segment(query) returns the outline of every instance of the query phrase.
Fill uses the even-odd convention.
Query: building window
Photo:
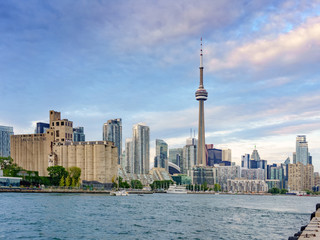
[[[59,126],[59,122],[56,122],[56,126]]]
[[[64,122],[61,122],[61,126],[64,126]]]
[[[62,138],[61,141],[64,141],[64,138]]]
[[[54,122],[52,122],[52,126],[54,126]]]
[[[57,130],[56,133],[56,137],[59,137],[59,130]]]

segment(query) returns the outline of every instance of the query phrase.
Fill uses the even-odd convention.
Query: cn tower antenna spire
[[[200,68],[203,68],[203,57],[202,44],[202,36],[201,38],[201,43],[200,56]]]

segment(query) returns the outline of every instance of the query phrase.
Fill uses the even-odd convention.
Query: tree
[[[140,180],[131,180],[131,187],[135,189],[143,189],[143,186]]]
[[[71,186],[70,185],[70,176],[67,176],[66,180],[65,181],[66,188],[67,187]]]
[[[53,167],[48,167],[47,170],[49,174],[51,182],[52,185],[57,186],[59,185],[60,180],[62,176],[65,178],[68,176],[68,173],[64,167],[60,166],[51,166]]]
[[[215,184],[214,187],[214,191],[216,192],[221,191],[221,187],[220,184]]]
[[[285,194],[289,191],[286,189],[281,189],[281,193],[280,191],[281,194]]]
[[[268,193],[276,194],[279,194],[280,193],[280,189],[275,187],[274,187],[270,189],[269,188]]]
[[[65,180],[63,175],[60,180],[59,186],[62,187],[64,187],[65,184]]]
[[[72,181],[71,186],[74,188],[76,185],[76,179],[74,178],[72,178]]]
[[[69,171],[70,178],[72,178],[72,183],[74,178],[75,179],[74,186],[75,186],[79,183],[81,174],[81,169],[78,167],[72,166],[74,167],[70,167],[68,173]]]

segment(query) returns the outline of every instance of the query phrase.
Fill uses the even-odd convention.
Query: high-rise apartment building
[[[103,126],[103,140],[106,141],[111,141],[115,143],[115,145],[118,149],[118,163],[119,165],[121,161],[122,147],[122,122],[121,118],[116,118],[118,119],[111,119],[106,122]]]
[[[13,127],[7,126],[0,126],[0,156],[5,157],[7,157],[11,155],[10,148],[10,136],[14,134],[13,129]]]
[[[134,162],[133,157],[133,142],[131,138],[127,138],[125,142],[125,147],[126,157],[125,162],[126,160],[126,169],[125,169],[127,173],[132,173],[134,172],[133,167]]]
[[[197,145],[187,145],[183,147],[183,152],[182,165],[180,162],[181,167],[181,171],[182,173],[187,174],[188,170],[191,170],[193,166],[197,165]]]
[[[246,155],[242,155],[241,158],[241,167],[244,168],[249,168],[250,166],[250,154],[244,154]]]
[[[296,138],[296,163],[301,162],[302,164],[307,165],[309,162],[308,142],[306,140],[306,136],[304,135],[298,135]]]
[[[306,189],[307,189],[311,190],[314,185],[314,170],[313,165],[310,164],[306,165],[300,162],[295,163],[297,164],[289,164],[288,167],[288,187],[290,191],[302,191]]]
[[[195,94],[197,102],[198,100],[199,102],[199,115],[198,132],[198,136],[197,157],[197,164],[200,166],[206,166],[206,159],[205,138],[205,131],[204,110],[204,103],[207,99],[208,95],[207,91],[204,89],[203,78],[203,64],[202,43],[202,37],[201,39],[200,62],[200,68],[199,66],[200,72],[200,84]]]
[[[77,128],[73,128],[73,141],[76,142],[84,142],[85,140],[84,127],[75,127]]]
[[[133,145],[133,170],[135,174],[146,174],[149,172],[150,164],[150,151],[149,146],[150,132],[149,127],[144,124],[140,123],[133,126],[133,139],[132,137]]]
[[[154,167],[156,167],[168,169],[168,144],[164,141],[160,139],[156,139],[156,154],[155,158]]]

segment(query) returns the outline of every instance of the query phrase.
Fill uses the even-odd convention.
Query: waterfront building
[[[208,95],[207,91],[204,89],[203,78],[203,64],[202,43],[202,38],[201,40],[200,61],[200,68],[199,66],[200,72],[200,84],[195,94],[197,102],[198,100],[199,102],[199,115],[198,132],[198,136],[197,157],[197,165],[202,166],[206,166],[206,156],[205,151],[206,153],[205,146],[205,131],[204,110],[204,103],[207,99]]]
[[[38,171],[40,176],[48,176],[47,167],[59,165],[67,168],[73,166],[81,168],[81,174],[80,178],[84,181],[95,181],[101,183],[111,183],[113,178],[117,173],[117,148],[113,142],[103,141],[81,142],[72,142],[73,132],[73,123],[67,119],[61,119],[61,112],[49,111],[50,119],[50,128],[43,134],[33,134],[11,135],[11,150],[13,161],[19,166],[30,171]]]
[[[284,172],[285,170],[283,166],[284,165],[277,166],[271,166],[270,169],[270,175],[269,179],[272,180],[279,180],[279,188],[281,189],[285,188],[285,176]]]
[[[220,184],[221,187],[223,191],[227,190],[227,180],[230,179],[235,179],[240,178],[241,170],[240,171],[240,166],[218,166],[217,169],[217,183]]]
[[[268,191],[268,187],[265,181],[263,180],[253,180],[237,179],[231,180],[233,179],[228,179],[227,184],[227,191],[235,192],[248,193],[261,193],[266,192]]]
[[[150,132],[149,127],[142,123],[140,123],[133,126],[133,136],[132,140],[133,144],[132,149],[133,147],[133,172],[136,174],[145,174],[149,172],[150,161],[149,157],[150,155],[149,142],[150,136]]]
[[[111,119],[104,123],[103,128],[103,141],[111,141],[115,143],[115,145],[118,149],[118,164],[121,164],[122,144],[122,122],[121,118],[116,118],[118,119]]]
[[[241,168],[241,178],[251,180],[265,180],[265,170],[263,169],[251,169]]]
[[[173,182],[174,181],[175,181],[177,185],[187,185],[192,184],[192,180],[191,177],[190,177],[185,174],[176,174],[172,175]]]
[[[81,168],[81,179],[88,181],[96,181],[100,183],[111,183],[113,178],[117,176],[117,170],[118,166],[117,161],[117,148],[115,147],[113,142],[107,141],[90,141],[86,142],[65,142],[53,143],[53,153],[49,155],[49,166],[54,166],[58,165],[67,168],[74,166]]]
[[[306,135],[298,135],[296,138],[296,163],[300,162],[305,165],[307,165],[309,162],[309,155],[310,155],[308,151],[308,143],[306,140]]]
[[[172,148],[174,149],[169,149],[169,162],[171,162],[175,164],[180,167],[182,167],[183,155],[183,148]]]
[[[50,124],[49,123],[37,122],[36,125],[35,134],[46,133],[46,130],[50,128]]]
[[[77,128],[73,128],[73,141],[76,142],[84,142],[85,140],[84,127],[75,127]]]
[[[134,162],[133,155],[133,143],[131,138],[127,138],[125,142],[125,151],[126,153],[125,157],[126,166],[125,171],[128,173],[132,173],[134,172],[133,167]]]
[[[302,191],[306,189],[307,189],[311,190],[314,185],[314,170],[313,165],[307,164],[309,165],[304,165],[303,163],[299,162],[295,163],[297,164],[289,164],[288,167],[288,189],[291,191]]]
[[[279,179],[269,179],[265,180],[266,184],[267,182],[268,188],[269,189],[275,188],[282,189],[282,186]]]
[[[216,167],[206,166],[193,166],[193,167],[188,173],[192,180],[192,184],[202,184],[206,183],[209,186],[214,187],[214,183],[215,185],[217,182],[217,169]]]
[[[165,141],[158,139],[156,139],[156,154],[155,158],[154,167],[158,167],[168,169],[168,145]]]
[[[246,155],[242,155],[241,158],[241,167],[244,168],[248,168],[250,167],[249,162],[250,164],[250,154],[244,154]]]
[[[13,127],[7,126],[0,126],[0,156],[3,157],[7,157],[11,155],[10,144],[10,136],[14,134],[13,129]]]
[[[144,186],[149,185],[155,181],[161,181],[168,180],[172,180],[172,179],[168,172],[163,168],[152,168],[148,173],[140,174],[129,173],[122,168],[118,168],[118,176],[122,178],[124,180],[122,181],[127,181],[129,183],[133,180],[139,180]]]

